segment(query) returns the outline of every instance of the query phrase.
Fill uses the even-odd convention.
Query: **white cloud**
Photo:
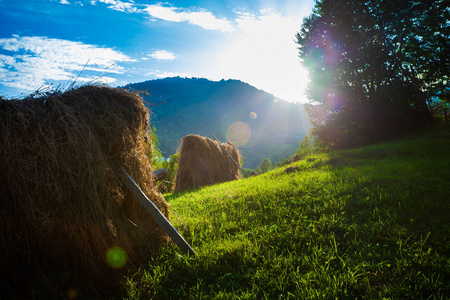
[[[97,1],[98,2],[110,5],[107,8],[119,11],[124,12],[136,13],[138,10],[135,5],[136,4],[132,1],[128,2],[124,2],[119,0],[91,0],[90,3],[92,5],[96,5]],[[61,0],[64,1],[66,0]]]
[[[63,4],[69,4],[71,3],[66,0],[61,0],[60,3]]]
[[[13,65],[15,64],[15,60],[14,57],[9,56],[0,54],[0,68],[2,68],[8,66]],[[0,69],[0,70],[4,70],[2,69]]]
[[[217,18],[210,12],[204,9],[201,9],[197,11],[191,11],[171,6],[164,6],[160,4],[155,4],[153,5],[147,5],[147,7],[143,9],[151,18],[174,22],[187,22],[201,27],[208,30],[218,30],[224,32],[233,32],[233,25],[226,19],[221,19]]]
[[[164,50],[158,50],[148,54],[148,56],[158,60],[169,61],[176,59],[174,53]]]
[[[102,76],[100,77],[96,77],[92,78],[88,77],[79,77],[77,78],[77,82],[81,82],[86,83],[93,82],[106,84],[110,84],[115,82],[118,81],[114,78],[106,76]]]
[[[175,77],[192,77],[192,75],[186,73],[178,72],[170,72],[157,70],[153,70],[153,71],[146,73],[145,76],[152,76],[152,77],[160,79],[160,78]]]
[[[90,0],[90,5],[95,5],[99,2],[109,5],[108,8],[119,11],[131,13],[146,13],[153,19],[158,19],[173,22],[187,22],[191,24],[196,25],[208,30],[218,30],[224,32],[233,32],[233,25],[227,19],[215,17],[212,13],[204,9],[200,9],[193,11],[188,10],[171,6],[165,6],[161,4],[143,5],[136,5],[133,1],[125,2],[118,0]],[[144,6],[144,9],[137,8]],[[68,0],[60,0],[64,2]]]
[[[168,72],[164,71],[164,72],[159,73],[155,75],[156,78],[160,78],[175,77],[190,77],[192,76],[186,73],[176,72]]]
[[[167,21],[178,22],[187,21],[183,18],[182,13],[175,12],[176,8],[174,7],[167,7],[160,5],[162,4],[159,4],[155,5],[149,5],[145,8],[142,10],[148,13],[151,17],[158,19],[166,20]]]
[[[75,79],[82,70],[85,73],[92,72],[117,73],[115,74],[123,73],[123,67],[116,64],[120,62],[130,62],[135,60],[111,48],[107,48],[65,40],[42,37],[21,37],[16,35],[10,38],[4,38],[0,39],[0,47],[7,51],[12,52],[11,55],[0,55],[0,84],[11,87],[27,90],[32,90],[50,80],[59,81],[66,81]],[[115,79],[108,77],[101,77],[109,83]]]

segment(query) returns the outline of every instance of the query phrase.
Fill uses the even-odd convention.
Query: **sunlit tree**
[[[264,158],[261,163],[260,168],[263,173],[264,173],[270,170],[272,166],[272,163],[270,159],[268,158]]]
[[[450,12],[446,1],[382,0],[318,0],[313,12],[304,22],[300,31],[297,35],[299,54],[310,74],[311,82],[308,88],[308,97],[311,101],[308,109],[313,127],[313,132],[320,140],[328,142],[336,147],[351,147],[392,136],[431,122],[429,102],[437,97],[448,103],[450,92],[447,87],[450,71],[449,16]]]

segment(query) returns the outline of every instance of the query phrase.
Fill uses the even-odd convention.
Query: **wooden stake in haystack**
[[[195,252],[191,247],[178,232],[161,212],[148,198],[142,191],[139,187],[127,172],[123,169],[123,180],[125,184],[134,195],[140,202],[143,206],[150,214],[157,223],[169,236],[184,253],[191,256],[195,256]]]
[[[228,156],[232,161],[239,169],[242,173],[242,174],[246,179],[247,177],[241,167],[228,152],[220,142],[211,131],[211,134],[213,137],[215,141],[217,141],[222,149]]]

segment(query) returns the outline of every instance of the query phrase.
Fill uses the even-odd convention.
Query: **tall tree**
[[[263,173],[264,173],[268,172],[271,168],[272,167],[272,163],[270,159],[268,158],[264,158],[261,163],[260,168]]]
[[[313,134],[337,147],[348,147],[374,141],[402,132],[432,121],[428,104],[434,97],[438,97],[443,101],[449,101],[449,90],[446,86],[449,79],[450,61],[449,44],[450,30],[448,1],[438,0],[427,1],[405,0],[400,1],[380,0],[317,0],[313,13],[305,19],[301,30],[297,35],[299,54],[310,74],[311,80],[308,90],[308,96],[311,101],[309,112],[313,126]]]

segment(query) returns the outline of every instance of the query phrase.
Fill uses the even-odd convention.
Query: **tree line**
[[[450,94],[448,86],[450,66],[450,8],[450,1],[438,0],[423,1],[409,0],[318,0],[311,15],[305,18],[301,28],[296,37],[300,57],[309,72],[311,80],[306,94],[310,100],[307,109],[313,127],[312,132],[319,140],[337,148],[354,147],[396,136],[433,122],[431,110],[432,105],[437,102],[449,104]]]

